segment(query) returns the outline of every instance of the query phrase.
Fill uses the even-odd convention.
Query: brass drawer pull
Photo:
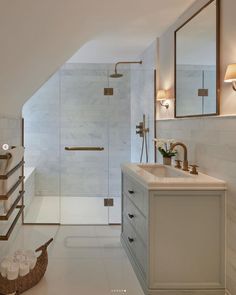
[[[132,190],[128,190],[129,194],[134,194],[134,191]]]
[[[128,239],[130,243],[134,242],[134,239],[129,237],[128,238]]]
[[[84,146],[86,147],[65,147],[65,150],[70,151],[103,151],[104,149],[104,147],[88,147]]]
[[[134,215],[132,214],[128,214],[128,217],[131,219],[135,218],[134,217]]]

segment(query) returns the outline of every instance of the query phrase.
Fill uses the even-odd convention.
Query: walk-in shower
[[[114,67],[110,64],[85,64],[67,63],[57,72],[26,102],[23,109],[25,149],[25,163],[27,175],[25,182],[26,197],[25,202],[25,223],[42,224],[112,224],[121,222],[121,181],[120,164],[127,162],[140,162],[140,150],[142,146],[142,154],[141,161],[152,162],[154,153],[152,143],[154,123],[153,110],[148,106],[154,101],[153,84],[154,78],[153,71],[139,66],[122,68],[123,79],[112,79],[110,75],[114,75]],[[135,133],[135,125],[142,120],[142,113],[146,113],[140,130],[144,137],[138,137]],[[109,92],[104,95],[104,89],[113,89],[113,92]]]
[[[26,103],[23,110],[23,116],[25,120],[25,161],[27,167],[31,167],[34,172],[27,180],[28,194],[25,222],[31,223],[92,224],[120,223],[121,210],[121,184],[120,163],[131,161],[130,100],[130,69],[124,69],[125,79],[111,79],[112,70],[110,64],[66,64],[45,83]],[[104,88],[114,88],[114,95],[104,95]]]
[[[123,77],[123,74],[118,73],[117,70],[117,66],[121,64],[142,64],[142,61],[120,61],[122,62],[117,62],[115,65],[115,69],[114,73],[109,76],[112,78],[118,78]]]

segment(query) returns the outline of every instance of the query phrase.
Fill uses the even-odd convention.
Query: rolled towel
[[[15,251],[14,256],[19,255],[25,255],[25,251],[22,249],[18,249],[20,250]]]
[[[13,263],[15,262],[11,263],[8,267],[7,272],[7,279],[10,280],[14,280],[18,278],[19,274],[19,263]]]
[[[37,260],[37,258],[35,252],[31,250],[27,250],[24,252],[26,259],[26,260],[30,265],[30,270],[31,270],[35,267]]]
[[[19,263],[21,263],[26,261],[26,257],[23,253],[22,255],[18,254],[19,255],[15,255],[15,261]]]
[[[14,255],[8,255],[3,259],[11,262],[14,262],[15,258]]]
[[[30,270],[30,264],[26,261],[19,263],[19,274],[20,276],[24,276],[28,274]]]
[[[5,278],[7,277],[7,271],[9,267],[12,263],[11,261],[4,259],[1,263],[0,270],[1,268],[1,276]]]
[[[24,253],[25,256],[28,257],[36,257],[35,252],[31,250],[25,250]]]

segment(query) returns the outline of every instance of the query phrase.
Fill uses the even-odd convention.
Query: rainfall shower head
[[[119,78],[123,76],[123,74],[118,73],[117,70],[117,66],[120,64],[142,64],[142,61],[126,61],[124,62],[119,62],[115,64],[115,70],[114,74],[111,74],[110,77],[113,78]]]
[[[115,73],[110,75],[111,78],[119,78],[123,76],[123,74],[120,74],[116,72]]]

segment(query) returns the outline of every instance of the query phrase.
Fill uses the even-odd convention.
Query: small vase
[[[171,165],[171,157],[163,157],[163,164],[166,165]]]

